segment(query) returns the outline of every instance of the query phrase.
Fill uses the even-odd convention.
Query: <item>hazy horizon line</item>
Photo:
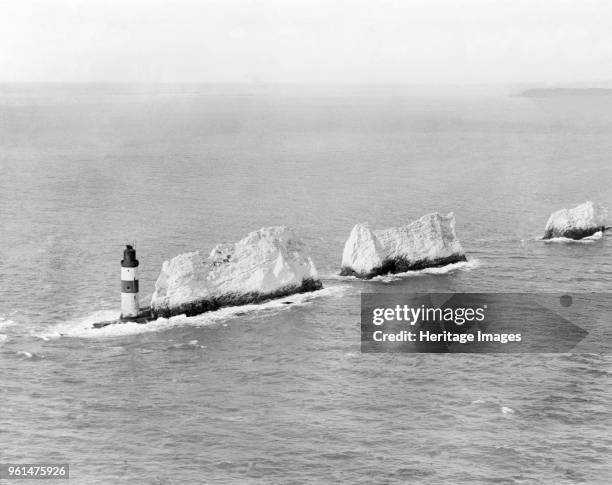
[[[178,86],[182,85],[191,86],[229,86],[252,87],[280,86],[311,87],[428,87],[434,88],[441,87],[490,87],[513,86],[531,86],[557,88],[571,87],[590,88],[597,88],[606,85],[612,86],[612,78],[602,80],[580,81],[506,81],[474,83],[440,82],[425,83],[421,82],[354,82],[344,81],[340,82],[322,81],[299,82],[295,81],[275,81],[265,82],[243,81],[138,81],[116,80],[70,80],[66,81],[52,80],[43,81],[25,80],[16,81],[12,80],[0,80],[0,85],[6,86],[11,85],[123,85]]]

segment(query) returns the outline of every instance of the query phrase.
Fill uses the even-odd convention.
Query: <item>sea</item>
[[[522,97],[522,86],[386,86],[47,84],[4,84],[0,94],[0,463],[68,463],[71,484],[294,484],[313,483],[540,484],[612,484],[612,359],[610,352],[546,354],[368,354],[360,352],[360,294],[365,293],[606,293],[612,290],[612,242],[607,234],[587,243],[542,242],[543,229],[551,212],[589,200],[612,206],[612,96]],[[322,280],[324,289],[262,304],[226,309],[199,316],[92,329],[93,323],[119,316],[120,262],[125,244],[135,244],[140,264],[141,301],[146,305],[163,262],[184,251],[209,250],[219,242],[237,241],[253,230],[272,225],[289,225],[306,244]],[[368,222],[375,228],[397,227],[434,211],[456,214],[456,231],[469,259],[467,263],[367,281],[338,277],[344,243],[355,223]]]

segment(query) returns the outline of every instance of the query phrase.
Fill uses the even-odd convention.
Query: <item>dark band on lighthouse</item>
[[[139,291],[139,280],[127,281],[122,280],[121,283],[121,289],[122,293],[138,293]]]

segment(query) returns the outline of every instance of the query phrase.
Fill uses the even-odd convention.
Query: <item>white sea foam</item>
[[[34,335],[43,339],[66,337],[87,338],[110,338],[151,332],[164,331],[175,327],[186,326],[205,326],[212,325],[241,317],[245,315],[266,311],[283,311],[298,305],[306,305],[319,298],[341,296],[350,287],[337,285],[312,292],[296,294],[262,303],[222,308],[218,310],[191,317],[180,315],[169,318],[162,318],[143,324],[129,322],[113,324],[98,329],[93,327],[93,323],[118,320],[121,312],[114,310],[105,310],[99,311],[80,319],[60,323]]]
[[[501,405],[497,399],[491,399],[479,398],[472,401],[471,400],[471,404],[483,406],[491,411],[498,410],[503,415],[510,416],[515,414],[515,410],[510,407]]]
[[[16,325],[16,322],[10,319],[3,317],[5,316],[0,316],[0,330]]]
[[[7,318],[0,316],[0,330],[4,330],[17,324],[16,323],[16,322]],[[8,335],[4,333],[0,333],[0,344],[1,344],[5,343],[8,339]]]
[[[177,343],[172,345],[171,348],[174,349],[204,349],[207,347],[203,345],[200,345],[198,340],[197,339],[195,340],[190,340],[189,342],[185,343]]]

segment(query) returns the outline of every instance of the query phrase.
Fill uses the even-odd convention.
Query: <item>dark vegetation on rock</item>
[[[600,226],[587,229],[571,229],[562,231],[552,228],[545,231],[544,239],[549,239],[553,238],[562,237],[577,240],[587,237],[591,236],[596,233],[602,231],[602,232],[606,230],[605,226]]]
[[[293,285],[284,287],[270,293],[265,293],[253,292],[237,294],[226,294],[216,297],[185,303],[177,306],[169,307],[155,307],[151,309],[151,313],[155,318],[162,317],[167,318],[178,315],[195,316],[207,312],[217,310],[224,307],[235,306],[258,303],[299,293],[305,293],[315,291],[322,288],[322,284],[320,280],[309,279],[303,280],[301,285]]]
[[[387,260],[380,266],[375,268],[368,272],[357,272],[351,268],[347,267],[341,268],[340,276],[355,276],[362,279],[370,279],[377,276],[391,274],[403,273],[409,271],[416,271],[428,268],[439,267],[454,263],[467,261],[466,255],[461,254],[456,254],[443,258],[430,259],[417,261],[411,261],[404,258],[396,258]]]

